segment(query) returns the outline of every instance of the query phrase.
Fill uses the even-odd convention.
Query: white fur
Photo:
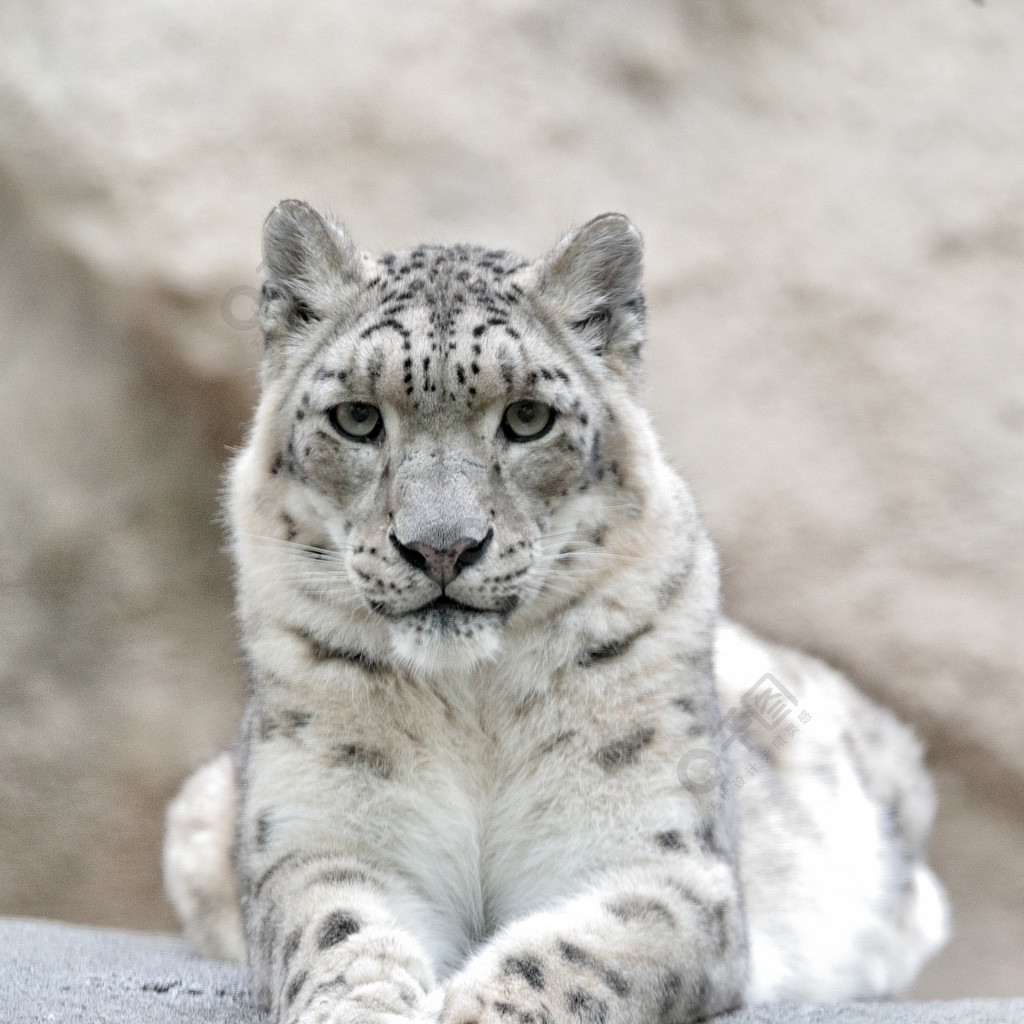
[[[446,363],[431,331],[452,297],[395,299],[432,256],[408,254],[405,271],[358,256],[345,233],[298,202],[272,213],[265,238],[273,277],[262,315],[269,345],[263,392],[249,440],[232,467],[229,503],[244,643],[254,680],[241,739],[238,801],[230,758],[219,759],[188,785],[168,816],[167,888],[193,939],[208,954],[238,954],[244,944],[228,845],[234,819],[249,952],[260,1000],[284,1021],[388,1021],[438,1015],[447,1024],[589,1020],[621,1024],[643,1017],[694,1019],[749,1001],[879,996],[903,987],[946,934],[943,895],[920,858],[932,800],[913,737],[824,664],[764,642],[717,616],[717,561],[687,489],[665,462],[635,389],[642,321],[639,235],[623,217],[601,217],[565,238],[543,262],[499,272],[480,311],[464,294]],[[430,531],[447,515],[451,538],[486,520],[494,545],[444,591],[481,614],[419,615],[441,591],[403,554],[395,529]],[[550,439],[526,445],[501,440],[502,409],[524,396],[561,410]],[[331,402],[376,402],[389,432],[377,448],[340,439],[329,428]],[[737,716],[753,684],[770,676],[793,700],[788,727]],[[687,756],[708,758],[721,772],[708,788],[678,774]],[[453,250],[419,280],[421,296],[452,275]],[[532,383],[508,383],[512,339]],[[333,920],[354,930],[330,941],[316,938]],[[511,257],[478,253],[479,275]],[[398,283],[387,301],[375,289],[391,274]],[[493,335],[480,320],[501,304]]]

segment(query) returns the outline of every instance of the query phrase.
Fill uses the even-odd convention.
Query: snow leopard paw
[[[596,1024],[607,1016],[607,1005],[600,1007],[598,997],[577,987],[560,984],[561,979],[554,976],[542,957],[533,953],[509,954],[496,962],[490,956],[470,965],[447,984],[440,1016],[441,1024],[557,1024],[590,1020]]]

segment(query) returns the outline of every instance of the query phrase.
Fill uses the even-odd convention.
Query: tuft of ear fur
[[[342,227],[327,220],[306,203],[298,200],[284,200],[273,209],[266,219],[263,232],[263,263],[267,277],[263,288],[260,317],[267,346],[324,318],[352,288],[362,284],[364,278],[361,256]]]
[[[538,295],[548,302],[571,333],[581,344],[602,357],[619,372],[631,379],[637,377],[644,335],[644,301],[642,291],[643,247],[640,233],[626,216],[615,213],[607,213],[593,219],[564,237],[541,262]]]

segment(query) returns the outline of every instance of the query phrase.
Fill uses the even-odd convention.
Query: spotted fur
[[[759,999],[881,996],[907,983],[944,931],[942,894],[920,858],[932,805],[918,750],[906,731],[818,662],[767,645],[717,617],[717,563],[687,488],[665,464],[637,395],[644,325],[640,236],[624,217],[607,214],[567,236],[539,262],[476,246],[425,246],[376,258],[356,250],[342,229],[300,202],[283,203],[266,222],[262,394],[251,433],[232,470],[229,507],[251,693],[236,754],[212,764],[170,810],[167,884],[190,932],[209,953],[238,954],[243,939],[260,1002],[278,1022],[381,1022],[424,1017],[450,1024],[682,1024]],[[804,728],[783,733],[746,701],[762,676],[779,682]],[[508,424],[516,402],[543,427],[525,439]],[[227,822],[235,821],[234,862],[228,860]]]

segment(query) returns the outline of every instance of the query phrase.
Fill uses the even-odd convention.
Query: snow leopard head
[[[344,229],[300,201],[286,201],[269,214],[264,233],[262,397],[232,506],[242,577],[249,563],[283,558],[279,575],[252,567],[253,586],[297,587],[305,601],[319,602],[324,623],[344,614],[367,630],[385,631],[395,653],[413,662],[445,650],[494,656],[507,629],[544,617],[580,597],[615,562],[600,557],[608,541],[643,514],[645,452],[655,445],[637,396],[644,329],[641,235],[623,215],[604,214],[565,236],[544,258],[532,263],[508,252],[463,245],[426,246],[376,257],[357,250]]]

